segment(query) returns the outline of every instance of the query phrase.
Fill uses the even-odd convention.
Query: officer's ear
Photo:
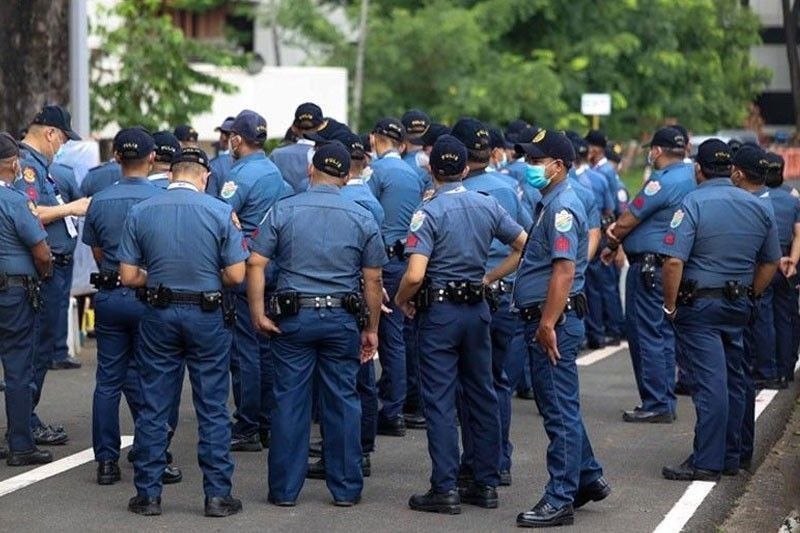
[[[118,152],[114,152],[114,159],[117,163],[121,163],[122,160],[119,153]]]
[[[309,179],[312,177],[313,171],[314,169],[313,164],[309,163],[307,167],[307,175]]]
[[[153,166],[155,161],[155,155],[156,157],[155,151],[154,151],[150,153],[147,158],[147,162],[149,166]]]
[[[468,175],[470,170],[468,165],[467,165],[461,173],[460,179],[464,180],[463,179]]]

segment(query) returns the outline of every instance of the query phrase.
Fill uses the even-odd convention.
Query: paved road
[[[180,423],[172,449],[184,473],[184,482],[164,488],[162,517],[146,518],[126,512],[127,500],[134,494],[131,465],[122,464],[123,482],[103,488],[94,483],[94,463],[90,462],[0,497],[0,531],[136,531],[144,528],[154,531],[261,531],[268,529],[279,531],[513,531],[516,513],[531,507],[538,499],[547,476],[544,464],[546,437],[532,401],[514,400],[512,436],[515,445],[512,487],[500,488],[500,508],[491,511],[466,506],[460,516],[444,516],[412,512],[406,507],[410,493],[427,489],[429,470],[425,432],[411,430],[406,438],[379,437],[379,451],[372,456],[373,476],[367,479],[361,505],[348,509],[333,507],[323,481],[307,481],[296,508],[284,509],[266,504],[266,453],[235,453],[234,492],[244,503],[244,513],[221,521],[203,518],[201,475],[195,459],[196,425],[188,383],[184,389]],[[651,532],[682,496],[689,483],[665,481],[660,475],[662,464],[682,461],[689,452],[695,415],[689,398],[681,397],[676,425],[634,426],[621,422],[621,411],[636,404],[637,398],[627,351],[621,350],[580,370],[583,412],[594,448],[615,491],[611,498],[578,511],[573,532]],[[72,438],[68,445],[52,448],[58,460],[91,447],[91,401],[94,377],[94,349],[88,346],[82,355],[84,366],[79,370],[52,372],[47,376],[42,413],[47,422],[64,424]],[[723,522],[737,495],[744,491],[745,476],[719,482],[687,526],[686,531],[715,531],[715,525]],[[796,387],[780,393],[759,421],[759,460],[782,430],[798,392]],[[26,471],[0,465],[0,483]],[[123,407],[123,434],[132,435],[132,422]]]

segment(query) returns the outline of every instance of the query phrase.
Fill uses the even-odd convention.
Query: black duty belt
[[[13,287],[28,287],[36,281],[33,277],[25,275],[14,275],[0,274],[0,290],[2,290]]]
[[[396,257],[403,260],[405,253],[405,241],[397,240],[392,245],[388,245],[385,247],[386,253],[389,259]]]
[[[120,277],[118,272],[104,271],[90,274],[90,283],[99,290],[112,290],[122,286]]]
[[[723,287],[715,288],[696,288],[693,294],[694,298],[725,299],[734,300],[751,295],[751,291],[750,287],[744,286],[740,286],[738,293],[734,293],[729,289]]]
[[[644,263],[648,263],[653,264],[657,266],[663,266],[665,259],[663,255],[652,253],[626,253],[628,260],[630,264]]]
[[[752,287],[743,284],[738,281],[731,280],[726,282],[724,287],[712,287],[698,288],[696,280],[683,279],[681,282],[678,293],[677,302],[678,305],[691,305],[693,301],[699,298],[716,299],[725,299],[730,301],[734,301],[744,297],[753,298],[754,296]]]
[[[488,291],[494,294],[505,294],[510,293],[513,289],[513,284],[503,280],[499,280],[490,284],[486,287]]]
[[[298,299],[299,307],[304,308],[338,308],[343,307],[343,299],[339,297],[325,296],[312,296],[300,295]]]
[[[56,265],[63,266],[67,266],[71,264],[73,259],[73,254],[52,254],[53,261]]]
[[[159,285],[158,287],[151,287],[141,290],[137,290],[137,295],[144,301],[153,307],[162,308],[167,308],[170,304],[187,305],[197,305],[204,311],[214,311],[218,309],[222,306],[222,291],[216,291],[200,292],[176,291]]]
[[[571,311],[575,311],[579,318],[583,318],[586,314],[587,310],[587,301],[583,292],[569,297],[568,298],[562,314],[562,319],[564,314]],[[520,308],[520,317],[527,322],[535,322],[541,319],[544,306],[544,302],[540,302],[527,307]]]

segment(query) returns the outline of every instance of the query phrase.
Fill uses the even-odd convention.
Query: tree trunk
[[[786,40],[787,54],[791,86],[791,90],[794,107],[795,127],[796,135],[800,135],[800,55],[798,51],[797,28],[800,17],[800,0],[795,0],[794,5],[790,5],[792,0],[782,0],[783,14],[783,20]]]
[[[364,76],[364,65],[368,24],[368,18],[369,4],[368,0],[361,0],[358,41],[353,89],[352,116],[351,125],[353,131],[357,131],[360,125]]]
[[[38,110],[47,103],[69,106],[69,0],[5,0],[0,2],[0,74],[0,129],[16,134],[28,125]]]

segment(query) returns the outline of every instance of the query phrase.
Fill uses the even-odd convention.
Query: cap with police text
[[[312,159],[312,165],[318,170],[333,177],[342,178],[348,176],[350,168],[351,160],[350,154],[348,150],[342,143],[337,140],[333,140],[324,144],[317,146]]]
[[[252,143],[256,143],[263,144],[267,138],[267,124],[265,119],[259,114],[251,110],[242,110],[235,118],[231,128],[231,132],[240,136]]]
[[[603,148],[607,146],[608,141],[607,137],[605,133],[599,130],[590,130],[583,139],[588,143],[589,146],[595,146]]]
[[[298,106],[295,112],[293,125],[299,129],[305,130],[315,128],[323,123],[324,119],[323,112],[319,106],[309,101]]]
[[[430,155],[429,162],[433,175],[443,177],[460,175],[466,167],[467,163],[467,150],[465,145],[456,137],[450,134],[446,134],[439,137],[434,144]]]
[[[772,172],[776,172],[782,176],[785,164],[785,159],[779,154],[771,151],[766,153],[766,158],[768,162],[769,170]]]
[[[42,109],[34,118],[32,124],[51,126],[62,130],[69,140],[81,140],[81,138],[76,132],[72,130],[71,123],[71,116],[69,112],[57,105],[45,105]]]
[[[527,127],[518,134],[515,144],[520,144],[531,143],[538,133],[542,131],[542,127],[534,126]]]
[[[174,157],[180,153],[181,149],[178,139],[174,136],[172,132],[166,131],[160,131],[153,134],[153,140],[155,145],[156,159],[160,161],[171,162]]]
[[[766,152],[759,148],[752,146],[744,145],[732,156],[732,165],[756,177],[765,177],[769,167],[769,163]]]
[[[458,120],[451,130],[451,135],[462,142],[469,150],[484,150],[490,148],[491,140],[488,128],[484,123],[474,118],[466,117]]]
[[[334,140],[341,142],[349,152],[351,159],[363,160],[365,157],[365,148],[359,135],[347,130],[341,130],[334,136]]]
[[[183,124],[184,125],[179,125],[174,128],[174,134],[177,139],[182,142],[193,142],[198,140],[198,133],[193,127],[189,125]]]
[[[172,160],[171,167],[172,168],[181,163],[195,163],[203,166],[206,170],[210,170],[210,162],[206,152],[197,147],[187,147],[182,149],[180,153]]]
[[[120,130],[113,139],[113,151],[123,160],[131,160],[142,159],[146,157],[155,150],[155,146],[154,139],[148,131],[141,127],[133,127]]]
[[[224,120],[220,126],[216,127],[214,131],[219,131],[223,133],[230,133],[232,125],[235,119],[229,116]]]
[[[411,109],[404,114],[401,118],[401,121],[404,126],[409,137],[417,137],[425,133],[431,125],[430,117],[424,112],[418,109]]]
[[[689,145],[688,144],[690,140],[689,136],[688,131],[683,125],[679,124],[674,124],[670,126],[680,132],[684,139],[686,145]]]
[[[643,144],[644,148],[653,147],[660,147],[670,149],[686,149],[686,139],[683,133],[673,127],[669,126],[658,129],[654,134],[651,140],[647,143]]]
[[[713,138],[705,141],[698,146],[697,153],[694,160],[699,164],[704,174],[710,177],[721,176],[730,176],[732,157],[730,146],[719,139]]]
[[[402,122],[395,118],[389,117],[379,120],[373,129],[372,133],[385,136],[397,142],[403,142],[406,136],[406,132]]]
[[[17,142],[12,135],[4,131],[0,133],[0,159],[4,159],[16,156],[19,156],[19,147]]]
[[[563,161],[567,167],[575,160],[575,151],[572,142],[563,134],[557,132],[546,130],[541,130],[534,138],[531,143],[515,144],[515,151],[520,155],[524,155],[532,159],[551,158]]]

